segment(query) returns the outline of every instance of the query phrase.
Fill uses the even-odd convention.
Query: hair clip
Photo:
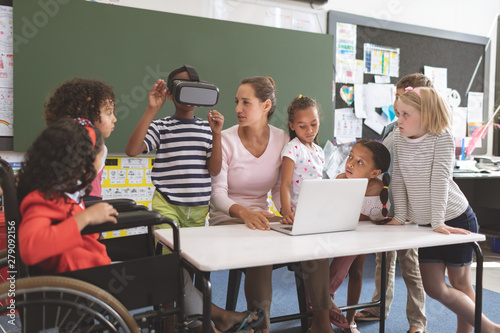
[[[410,86],[405,88],[405,93],[411,91],[415,92],[420,98],[420,92],[419,90],[421,89],[417,88],[414,88]]]
[[[387,186],[382,187],[385,189],[386,189],[390,188]]]
[[[302,97],[302,95],[300,93],[298,96],[298,99],[301,99]]]
[[[74,119],[79,125],[83,126],[87,126],[94,127],[91,121],[85,118],[83,118],[77,117],[79,118],[74,118]]]
[[[386,208],[387,208],[387,205],[384,205],[381,207]]]
[[[84,127],[88,132],[89,136],[91,139],[92,143],[92,147],[95,147],[96,141],[96,135],[93,124],[92,125],[91,121],[85,118],[75,118],[74,120],[80,125]]]

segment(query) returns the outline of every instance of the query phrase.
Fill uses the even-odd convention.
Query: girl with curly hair
[[[18,175],[18,193],[22,218],[19,228],[19,247],[22,260],[27,265],[36,265],[42,273],[54,273],[88,268],[111,263],[104,245],[98,242],[99,234],[81,235],[80,231],[87,226],[110,222],[116,223],[117,212],[110,204],[102,202],[85,209],[81,198],[92,190],[91,184],[102,164],[103,144],[102,134],[86,119],[67,119],[57,120],[44,130],[28,150]]]
[[[117,120],[115,114],[115,96],[112,87],[100,81],[80,78],[75,78],[61,84],[56,90],[45,105],[44,117],[48,126],[61,118],[87,118],[102,134],[103,138],[108,138],[114,129],[114,125]],[[104,162],[107,156],[107,149],[104,145],[104,150],[102,168],[97,171],[97,175],[92,185],[93,189],[84,200],[89,201],[101,200],[101,179],[104,166]]]

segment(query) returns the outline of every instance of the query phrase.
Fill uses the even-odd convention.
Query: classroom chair
[[[37,272],[21,262],[17,245],[16,227],[21,221],[13,172],[9,164],[0,158],[0,184],[4,193],[3,201],[6,221],[8,239],[12,239],[8,244],[7,252],[9,256],[6,263],[13,278],[0,286],[0,328],[2,324],[8,331],[16,326],[21,332],[37,332],[42,330],[67,331],[83,331],[140,332],[144,328],[161,333],[166,316],[176,315],[176,327],[179,332],[185,332],[190,319],[184,318],[183,285],[183,272],[177,225],[172,220],[163,218],[158,213],[145,210],[125,212],[119,215],[117,224],[107,223],[85,228],[81,233],[94,233],[141,226],[150,226],[161,223],[167,223],[171,225],[174,236],[174,246],[171,254],[145,257],[93,268],[69,272],[52,276],[32,276]],[[161,304],[174,303],[172,308],[164,309]],[[204,333],[210,332],[210,325],[205,325]],[[210,284],[203,287],[210,292]],[[135,314],[131,315],[130,310],[138,310]],[[12,286],[15,280],[14,293]]]

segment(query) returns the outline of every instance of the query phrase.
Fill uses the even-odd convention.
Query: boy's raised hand
[[[149,107],[159,110],[163,105],[165,102],[167,97],[166,84],[164,80],[160,79],[153,85],[153,86],[150,91],[148,97],[149,103]]]
[[[208,115],[208,119],[210,127],[211,127],[212,133],[221,133],[224,121],[224,117],[222,114],[215,110],[210,110]]]

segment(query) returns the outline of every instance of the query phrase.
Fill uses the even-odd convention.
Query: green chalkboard
[[[240,79],[251,76],[267,75],[276,79],[278,107],[270,124],[287,129],[286,109],[291,99],[299,94],[313,96],[321,105],[324,113],[320,131],[320,145],[333,137],[332,116],[333,36],[266,27],[88,2],[80,0],[67,1],[53,1],[48,8],[37,1],[17,1],[14,5],[15,58],[14,95],[14,150],[24,152],[45,125],[42,116],[44,104],[57,85],[76,76],[102,80],[113,86],[117,99],[116,109],[118,121],[115,131],[106,143],[111,153],[124,153],[126,143],[146,107],[148,90],[158,78],[166,78],[170,71],[184,64],[190,64],[198,70],[201,79],[217,85],[220,90],[220,99],[216,107],[225,117],[224,129],[236,124],[234,98]],[[173,114],[173,104],[168,100],[158,117]],[[199,108],[197,115],[206,119],[208,109]]]

